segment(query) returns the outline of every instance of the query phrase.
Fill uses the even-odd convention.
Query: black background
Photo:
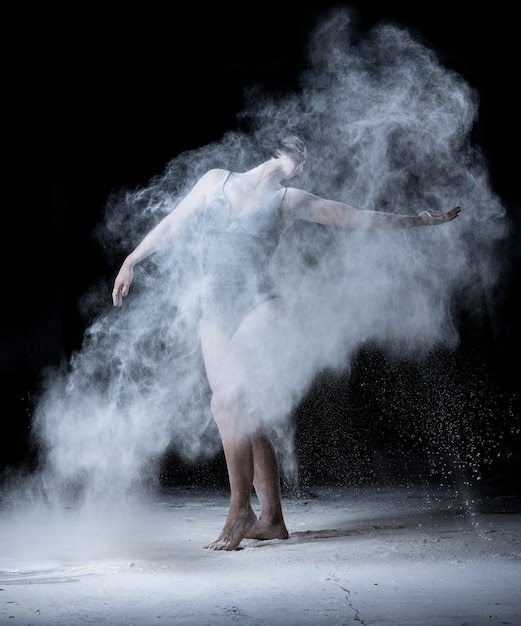
[[[179,7],[141,3],[121,8],[74,5],[59,7],[3,9],[4,207],[2,282],[2,356],[0,364],[3,397],[0,468],[24,463],[33,451],[29,447],[32,404],[37,396],[39,374],[44,367],[60,363],[79,347],[87,320],[79,313],[78,300],[95,281],[107,280],[107,306],[111,306],[109,285],[117,268],[108,266],[92,235],[110,191],[144,184],[181,151],[207,144],[237,126],[236,114],[241,110],[243,89],[256,83],[277,91],[292,88],[305,65],[307,39],[320,18],[337,3],[311,2],[304,6],[279,2],[275,5],[256,3],[239,6],[190,4]],[[478,90],[481,108],[474,135],[488,162],[492,187],[504,203],[514,224],[513,236],[504,247],[509,262],[491,320],[468,335],[464,349],[474,349],[473,340],[485,356],[487,373],[504,397],[517,399],[519,339],[519,191],[519,39],[518,22],[511,2],[463,11],[456,3],[367,2],[336,5],[351,7],[361,33],[384,19],[405,27],[437,53],[442,63],[458,72]],[[301,444],[302,454],[312,459],[320,456],[323,441],[317,436]],[[520,450],[515,433],[508,432],[509,451]],[[312,392],[319,396],[335,382],[328,379]],[[301,415],[312,410],[308,399]],[[365,370],[360,366],[353,380]]]

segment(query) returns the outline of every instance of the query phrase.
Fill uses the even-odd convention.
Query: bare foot
[[[256,525],[257,519],[252,509],[245,515],[239,515],[232,518],[230,514],[222,531],[217,539],[203,548],[219,551],[232,551],[237,549],[242,539],[246,537]]]
[[[269,522],[262,519],[262,516],[244,537],[245,538],[261,540],[280,539],[289,539],[289,534],[283,520],[275,522]]]

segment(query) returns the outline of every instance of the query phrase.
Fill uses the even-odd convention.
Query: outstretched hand
[[[429,211],[424,211],[419,214],[421,220],[424,225],[435,225],[444,223],[452,220],[456,218],[459,214],[461,210],[461,206],[457,206],[447,211],[437,215],[435,215]]]
[[[113,306],[121,307],[123,303],[123,298],[127,296],[129,292],[130,285],[133,279],[133,268],[124,264],[116,277],[112,294]]]

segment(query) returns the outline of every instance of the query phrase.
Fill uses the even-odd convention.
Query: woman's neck
[[[281,175],[281,171],[275,159],[270,159],[249,170],[242,175],[253,187],[257,188],[261,187],[272,188],[274,189],[280,187],[282,178]]]

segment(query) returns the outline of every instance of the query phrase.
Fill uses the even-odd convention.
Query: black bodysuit
[[[231,338],[245,315],[262,302],[279,297],[268,267],[279,242],[282,230],[281,206],[285,191],[284,187],[266,202],[237,214],[225,194],[224,186],[231,172],[225,172],[218,184],[213,197],[204,211],[203,220],[203,249],[202,254],[204,277],[201,299],[202,319],[208,321],[226,336]]]

